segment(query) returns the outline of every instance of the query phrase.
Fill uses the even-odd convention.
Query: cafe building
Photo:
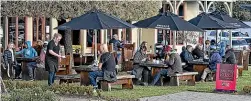
[[[4,33],[2,43],[5,49],[9,42],[13,42],[17,47],[22,45],[23,41],[31,41],[33,46],[36,45],[37,41],[40,40],[44,41],[47,33],[52,37],[55,33],[59,33],[63,35],[65,34],[65,31],[54,29],[55,27],[71,20],[71,17],[65,18],[59,18],[48,16],[40,15],[42,16],[35,15],[31,16],[19,15],[4,15],[4,13],[1,17],[1,25]],[[147,41],[150,49],[150,46],[154,47],[155,43],[160,43],[164,40],[167,40],[168,44],[175,47],[180,52],[182,46],[189,44],[195,45],[200,42],[201,42],[203,38],[202,34],[195,32],[179,32],[175,35],[170,31],[165,31],[157,29],[147,29],[134,28],[130,29],[116,29],[102,30],[98,30],[98,43],[107,43],[111,39],[113,34],[118,34],[120,40],[122,40],[126,43],[134,43],[137,48],[142,41]],[[213,11],[214,3],[219,1],[223,3],[226,7],[230,15],[232,14],[232,3],[236,0],[169,0],[161,2],[155,3],[156,7],[148,11],[155,11],[155,13],[144,17],[148,18],[157,14],[159,10],[161,12],[166,11],[170,11],[178,15],[182,18],[186,20],[190,20],[190,19],[195,17],[201,12],[210,12],[211,9]],[[72,30],[72,38],[73,48],[75,49],[79,48],[83,54],[92,52],[93,38],[93,30]],[[137,19],[131,19],[127,22],[133,23],[137,22]],[[3,9],[8,9],[8,7],[3,7]],[[61,43],[64,44],[63,39]],[[6,3],[12,3],[11,1]],[[10,10],[15,10],[14,8]],[[16,10],[12,12],[17,12]]]

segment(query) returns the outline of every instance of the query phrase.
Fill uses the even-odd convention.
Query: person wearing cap
[[[169,66],[171,66],[167,69],[164,69],[159,72],[155,75],[154,74],[154,79],[151,84],[151,85],[155,85],[159,80],[161,76],[167,77],[169,75],[176,74],[174,73],[179,73],[183,71],[182,66],[182,62],[180,57],[179,54],[178,55],[175,49],[173,49],[167,53],[170,57],[164,62]]]
[[[192,54],[193,47],[191,45],[187,45],[186,50],[183,54],[184,56],[181,57],[183,61],[181,61],[186,63],[186,67],[185,65],[184,70],[191,72],[195,71],[193,69],[193,64],[190,64],[190,62],[194,60],[194,58]]]
[[[216,71],[216,68],[217,64],[222,62],[222,58],[219,53],[219,51],[215,48],[217,47],[211,47],[211,49],[212,53],[210,54],[212,54],[210,58],[209,64],[209,68],[205,68],[201,77],[201,82],[204,82],[207,76],[207,74],[213,71]]]

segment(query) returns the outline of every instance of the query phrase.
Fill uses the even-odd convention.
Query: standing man
[[[54,35],[53,40],[52,40],[48,43],[45,59],[45,67],[46,71],[50,72],[49,73],[48,80],[48,84],[49,86],[53,84],[54,83],[55,75],[58,69],[58,59],[63,58],[65,58],[59,54],[60,49],[59,42],[62,38],[62,35],[58,33],[57,33],[55,34]]]
[[[121,56],[121,54],[122,53],[118,52],[119,48],[122,48],[122,44],[120,40],[118,39],[118,35],[116,34],[114,34],[113,37],[109,42],[109,44],[113,44],[113,51],[117,52],[116,61],[115,59],[116,63],[117,64],[118,64]]]

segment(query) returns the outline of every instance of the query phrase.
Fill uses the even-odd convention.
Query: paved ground
[[[161,96],[149,97],[145,98],[141,98],[140,101],[251,101],[251,94],[250,96],[248,95],[236,95],[224,94],[208,93],[195,92],[191,92],[187,91],[188,92],[184,92],[173,94],[165,95]]]

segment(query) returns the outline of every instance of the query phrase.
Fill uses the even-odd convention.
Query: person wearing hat
[[[212,51],[209,62],[209,68],[205,68],[201,77],[201,82],[204,82],[207,76],[207,74],[213,71],[216,71],[216,68],[217,64],[222,62],[222,58],[219,53],[219,51],[215,48],[217,47],[211,47],[211,51]]]
[[[182,66],[182,62],[180,57],[179,54],[178,55],[175,49],[173,49],[167,53],[169,56],[169,58],[165,61],[165,65],[166,64],[171,67],[167,68],[169,69],[164,69],[159,72],[155,75],[154,74],[154,79],[151,84],[151,85],[155,85],[159,80],[161,76],[167,77],[169,75],[176,74],[174,73],[179,73],[183,71]]]

